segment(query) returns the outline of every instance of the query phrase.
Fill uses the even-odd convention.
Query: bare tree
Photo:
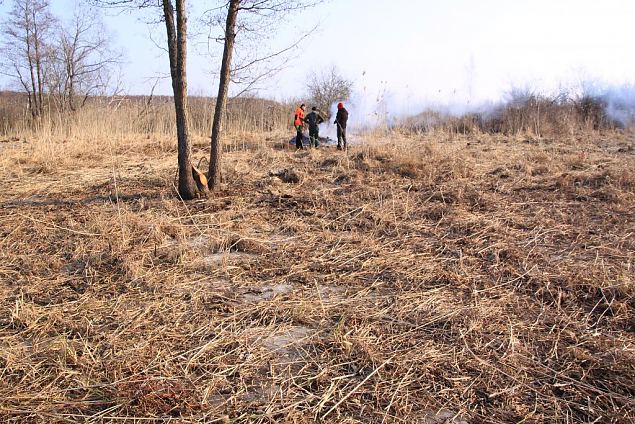
[[[339,101],[347,101],[350,97],[353,85],[352,81],[348,80],[341,75],[335,65],[325,72],[319,73],[316,72],[309,76],[307,84],[311,103],[316,106],[324,113],[330,115],[330,106]]]
[[[187,55],[187,19],[185,7],[185,0],[176,0],[176,28],[174,21],[174,10],[171,0],[163,0],[164,16],[166,27],[171,76],[174,96],[176,117],[178,146],[179,186],[179,192],[182,198],[191,199],[197,196],[199,190],[207,190],[207,183],[204,176],[193,168],[191,161],[191,151],[188,124],[186,59]],[[197,186],[194,179],[195,174],[199,180],[199,185]]]
[[[176,8],[172,0],[93,0],[93,2],[105,7],[142,8],[154,9],[161,17],[165,24],[167,39],[167,48],[170,66],[170,73],[174,97],[178,147],[178,193],[185,200],[192,199],[207,191],[207,180],[204,174],[199,171],[192,165],[188,121],[187,92],[187,19],[186,0],[176,0]]]
[[[266,33],[271,33],[276,22],[280,22],[282,18],[292,12],[302,10],[313,6],[321,2],[321,0],[299,0],[292,2],[281,0],[229,0],[223,2],[222,6],[212,10],[221,14],[215,13],[217,23],[223,20],[218,16],[224,16],[224,27],[223,36],[219,38],[224,45],[219,78],[219,83],[211,134],[211,147],[208,176],[210,190],[214,190],[221,181],[221,162],[223,121],[226,110],[230,81],[238,79],[239,72],[243,72],[251,66],[277,56],[296,46],[299,42],[286,49],[260,57],[251,58],[232,70],[232,59],[238,34],[242,33],[264,37]],[[261,73],[257,78],[251,77],[251,83],[270,74],[271,70]]]
[[[222,124],[225,112],[230,78],[230,68],[236,35],[235,28],[241,0],[230,0],[228,5],[225,31],[223,57],[222,58],[218,91],[216,102],[211,134],[211,147],[208,177],[209,175],[209,189],[214,190],[220,182],[221,176],[221,147],[220,143],[222,130]]]
[[[8,19],[4,23],[5,41],[3,47],[3,73],[16,79],[28,95],[29,108],[33,117],[40,117],[44,111],[44,86],[51,55],[49,41],[51,37],[51,30],[56,20],[50,12],[48,0],[14,0]]]
[[[54,49],[54,61],[49,79],[50,89],[57,101],[61,110],[68,109],[75,111],[78,107],[77,100],[81,98],[79,106],[83,106],[90,95],[103,91],[107,88],[112,67],[118,63],[120,55],[111,49],[107,32],[97,11],[83,7],[77,7],[69,24],[61,28],[58,35],[57,43]]]
[[[216,21],[223,22],[223,36],[218,39],[223,42],[223,54],[221,64],[218,90],[211,134],[211,147],[208,180],[198,170],[192,171],[198,178],[198,191],[202,190],[205,182],[210,189],[215,189],[220,182],[221,172],[221,149],[222,126],[226,108],[232,72],[232,58],[238,30],[249,33],[261,31],[270,31],[274,22],[279,21],[286,14],[313,6],[323,0],[298,0],[292,3],[285,0],[217,0],[220,5],[212,10],[214,15],[223,18]],[[185,59],[187,46],[185,0],[176,0],[176,27],[174,21],[172,0],[162,0],[162,16],[166,24],[168,49],[175,102],[177,129],[179,144],[179,191],[184,198],[192,198],[196,192],[188,169],[194,170],[190,162],[190,150],[187,127],[187,95],[186,64]],[[151,0],[91,0],[99,5],[110,7],[119,7],[156,8],[156,2]]]

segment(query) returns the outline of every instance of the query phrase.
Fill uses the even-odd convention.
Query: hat
[[[343,109],[344,107],[343,103],[339,102],[341,103],[338,103],[337,108],[339,109]]]

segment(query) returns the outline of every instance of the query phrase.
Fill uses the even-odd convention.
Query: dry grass
[[[297,154],[273,147],[286,136],[233,140],[223,168],[227,186],[210,199],[185,204],[173,196],[175,146],[165,138],[55,139],[2,143],[0,195],[0,415],[3,422],[92,422],[115,421],[241,422],[414,423],[469,422],[631,422],[635,420],[635,234],[635,159],[632,140],[622,135],[595,136],[573,142],[518,140],[499,137],[393,140],[391,144],[357,146],[345,155],[331,148]],[[204,139],[199,139],[196,156],[205,156]]]
[[[46,104],[44,117],[37,120],[30,119],[30,113],[26,106],[26,95],[22,93],[0,92],[0,141],[17,134],[23,138],[40,140],[45,139],[65,140],[70,138],[103,140],[105,135],[117,138],[134,136],[143,138],[149,134],[165,137],[173,135],[176,131],[174,104],[171,97],[159,96],[90,97],[86,105],[74,112],[56,111],[54,105]],[[231,99],[228,103],[224,124],[224,129],[235,134],[253,132],[264,133],[290,129],[293,106],[265,99],[240,97]],[[190,97],[188,101],[189,119],[189,127],[191,135],[209,138],[212,117],[215,103],[214,99],[205,97]]]

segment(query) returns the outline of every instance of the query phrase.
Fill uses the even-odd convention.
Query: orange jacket
[[[297,126],[304,126],[304,116],[305,118],[304,111],[301,107],[299,107],[295,110],[294,125]]]

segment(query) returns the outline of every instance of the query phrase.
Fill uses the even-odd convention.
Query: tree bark
[[[39,109],[37,99],[37,93],[35,73],[35,66],[33,60],[31,49],[31,22],[28,10],[25,7],[24,22],[26,35],[25,36],[25,40],[30,76],[31,81],[32,93],[33,94],[29,93],[29,102],[31,106],[31,114],[33,118],[37,117]],[[33,99],[31,102],[31,98]]]
[[[230,80],[231,64],[235,39],[235,30],[240,0],[230,0],[226,21],[224,48],[220,73],[219,87],[216,102],[211,135],[211,149],[209,165],[209,186],[210,190],[214,190],[220,182],[221,178],[221,154],[222,150],[221,143],[222,125],[227,102],[228,90]]]
[[[38,99],[38,114],[40,117],[43,113],[43,79],[42,60],[41,43],[40,36],[38,30],[38,23],[35,10],[32,11],[34,35],[35,64],[36,68],[37,79],[38,93],[37,92]]]
[[[29,93],[29,99],[33,98],[32,103],[30,99],[30,102],[32,107],[31,112],[33,119],[39,115],[38,99],[37,94],[35,73],[34,69],[35,67],[31,55],[31,51],[30,40],[27,34],[27,55],[28,59],[31,82],[32,89],[32,93],[33,94]]]
[[[187,31],[184,0],[176,0],[177,27],[175,27],[174,16],[174,8],[171,0],[163,0],[164,15],[166,26],[170,67],[175,106],[178,147],[178,193],[185,201],[197,196],[199,190],[194,179],[191,161],[191,150],[189,142],[187,98],[186,51],[187,45],[186,41]]]

